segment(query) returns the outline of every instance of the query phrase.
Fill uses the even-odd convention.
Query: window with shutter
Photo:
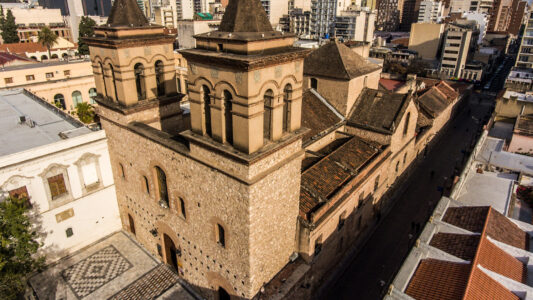
[[[26,199],[25,202],[26,207],[31,208],[32,206],[31,201],[30,203],[28,192],[26,186],[23,186],[9,191],[9,196],[13,198],[24,199]]]
[[[52,198],[52,200],[54,200],[66,194],[67,192],[64,179],[62,174],[61,174],[54,176],[50,177],[47,179],[49,186]]]
[[[99,180],[97,172],[95,163],[94,162],[83,165],[82,168],[83,178],[85,186],[89,186],[98,182]]]

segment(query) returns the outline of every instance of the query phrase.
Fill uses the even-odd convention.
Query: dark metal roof
[[[367,60],[353,51],[343,44],[335,40],[336,41],[331,41],[314,51],[305,59],[304,66],[304,75],[326,77],[344,80],[349,80],[375,71],[382,68],[379,65],[371,63]]]
[[[259,0],[230,0],[218,30],[222,32],[269,32],[273,31],[272,27],[269,21],[267,14]]]
[[[109,16],[108,18],[107,25],[113,27],[119,27],[123,26],[134,27],[141,27],[150,25],[148,21],[135,0],[115,0]]]

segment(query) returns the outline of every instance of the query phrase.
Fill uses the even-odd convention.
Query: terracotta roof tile
[[[442,81],[436,85],[436,88],[440,91],[445,95],[447,96],[448,100],[452,100],[456,99],[459,95],[457,91],[454,88],[444,81]]]
[[[402,116],[411,99],[410,95],[393,93],[365,88],[360,95],[348,116],[348,124],[357,126],[387,134],[393,133],[398,126]]]
[[[43,46],[39,43],[10,43],[8,44],[1,44],[0,47],[0,52],[4,52],[15,53],[21,55],[25,55],[27,51],[28,53],[39,52],[46,52],[47,48]],[[77,44],[73,47],[67,49],[77,49]],[[56,48],[50,50],[53,50],[51,51],[57,50]]]
[[[451,104],[451,101],[448,100],[447,96],[434,86],[430,88],[424,93],[418,97],[418,102],[421,108],[428,113],[431,117],[435,118]]]
[[[302,126],[311,130],[305,134],[303,138],[304,143],[321,132],[324,131],[342,121],[337,115],[312,93],[308,91],[303,94],[302,111]]]
[[[423,259],[420,263],[417,269],[411,279],[405,293],[417,300],[461,300],[466,288],[471,265],[433,259]]]
[[[477,248],[479,243],[480,237],[479,235],[470,235],[447,233],[437,233],[431,238],[430,245],[443,251],[449,254],[453,255],[462,259],[472,261],[476,253]]]
[[[517,225],[497,211],[492,208],[489,215],[489,220],[487,226],[486,233],[492,238],[503,243],[507,244],[520,249],[529,250],[529,235],[518,227]]]
[[[526,283],[527,271],[526,266],[521,262],[498,247],[484,237],[479,248],[476,262],[482,266],[501,275],[519,282]]]
[[[382,78],[378,81],[381,86],[389,91],[394,91],[399,88],[405,85],[405,82],[403,81],[388,79]]]
[[[489,210],[489,207],[449,207],[442,219],[445,222],[453,225],[470,231],[476,233],[481,233],[482,230],[485,223],[485,220]]]
[[[9,53],[6,53],[0,52],[0,64],[3,65],[9,62],[17,60],[32,62],[33,61],[25,57],[23,57]]]
[[[519,300],[520,298],[508,290],[503,286],[499,283],[490,277],[478,268],[474,268],[473,273],[471,277],[470,283],[463,299],[466,300],[478,300],[482,299],[499,300]]]
[[[302,173],[301,182],[300,209],[300,215],[307,219],[307,214],[317,208],[321,202],[327,201],[332,195],[350,179],[358,173],[379,151],[375,144],[361,139],[357,137],[352,137],[351,139]]]

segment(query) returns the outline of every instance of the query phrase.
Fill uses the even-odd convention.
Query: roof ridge
[[[476,266],[479,259],[479,257],[481,246],[485,239],[488,222],[489,218],[492,208],[489,206],[488,212],[487,212],[484,224],[480,234],[480,239],[473,259],[472,260],[472,267],[470,272],[462,299],[465,300],[469,290]]]
[[[319,92],[312,88],[308,90],[314,95],[332,111],[335,115],[341,119],[341,122],[346,120],[346,119],[341,113],[336,110],[334,106],[329,103]]]
[[[343,55],[342,56],[340,52],[341,50],[339,46],[341,43],[336,40],[334,41],[337,51],[338,55],[340,58],[341,62],[343,66],[343,70],[346,75],[348,78],[352,78],[351,77],[348,71],[347,64],[345,63]],[[348,47],[343,44],[341,44],[345,47]],[[350,51],[352,51],[351,49]]]

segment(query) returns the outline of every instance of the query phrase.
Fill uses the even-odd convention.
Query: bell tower
[[[113,6],[106,25],[95,28],[95,36],[85,39],[89,47],[93,70],[98,94],[105,101],[109,101],[119,105],[128,107],[133,106],[141,102],[161,98],[176,96],[177,90],[173,49],[172,44],[175,39],[174,35],[164,34],[164,27],[150,24],[134,0],[116,0]]]
[[[235,0],[229,3],[218,31],[202,34],[195,36],[197,45],[195,49],[180,51],[189,63],[189,97],[191,104],[192,132],[218,143],[228,145],[245,154],[251,154],[266,148],[274,147],[279,142],[299,131],[301,120],[302,83],[303,58],[307,51],[293,48],[294,36],[273,30],[266,14],[259,1]]]

